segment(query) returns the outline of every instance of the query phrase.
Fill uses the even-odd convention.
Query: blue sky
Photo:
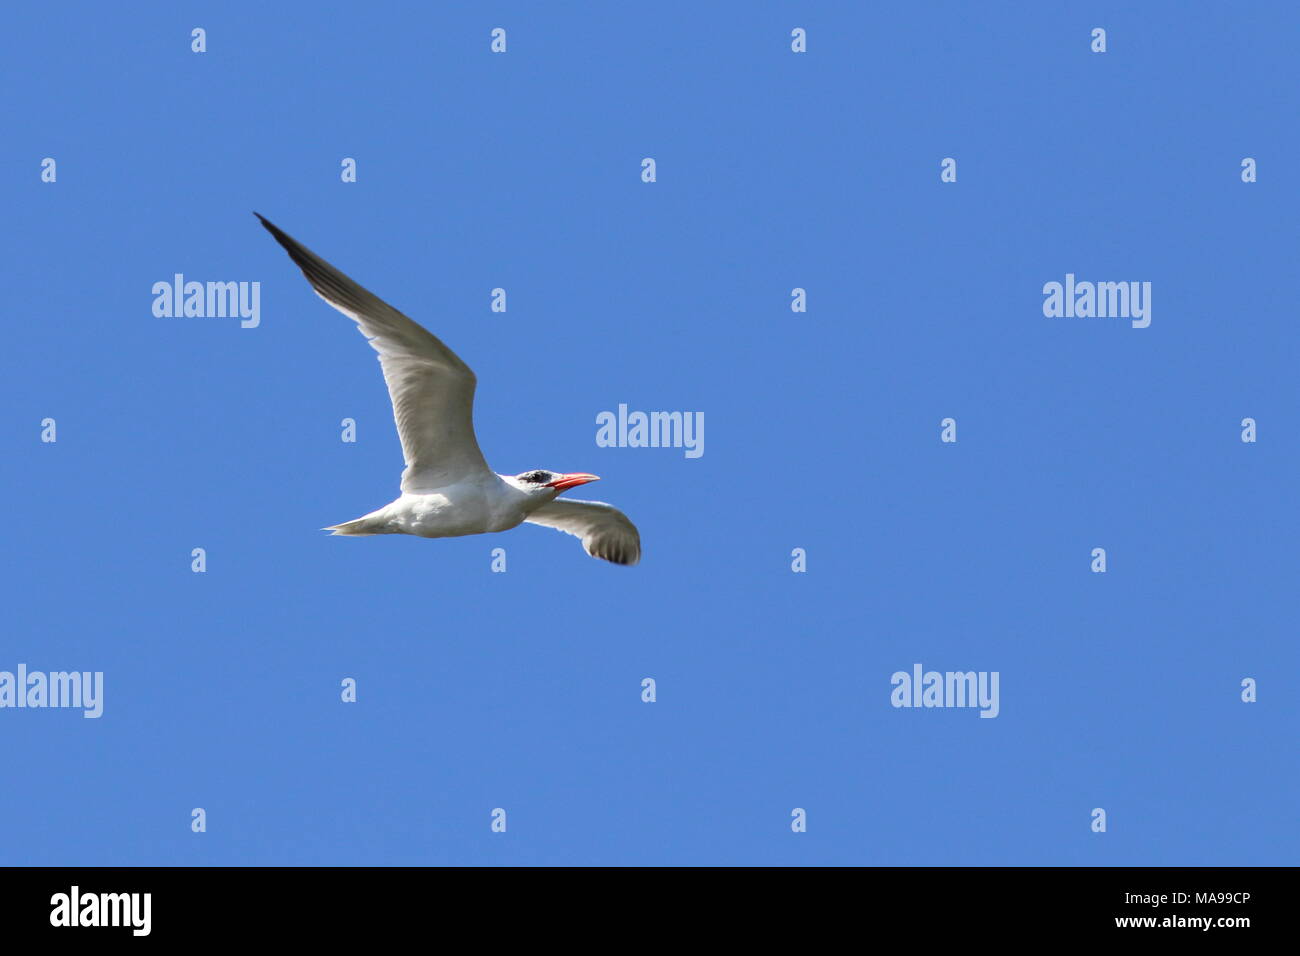
[[[1,385],[7,549],[0,669],[103,671],[104,716],[89,721],[74,710],[1,709],[0,864],[960,864],[1291,864],[1297,860],[1296,427],[1297,140],[1293,5],[665,3],[653,4],[222,4],[6,9],[3,21],[10,92],[1,165],[10,332]],[[588,559],[574,539],[533,525],[488,537],[336,539],[318,532],[394,498],[402,460],[377,362],[349,321],[323,304],[251,214],[255,209],[440,336],[478,372],[478,439],[495,470],[595,471],[594,491],[638,522],[646,557],[632,570]],[[926,669],[1000,673],[1000,713],[890,707],[893,672]],[[1065,278],[1152,282],[1152,322],[1044,317],[1042,288]],[[152,315],[152,284],[187,279],[261,282],[261,323]],[[706,450],[597,447],[595,417],[618,408],[704,412]],[[508,53],[489,53],[492,28],[507,29]],[[508,572],[490,572],[491,548],[507,549]],[[792,28],[807,29],[808,53],[790,52]],[[958,182],[939,182],[944,157],[958,160]],[[1107,53],[1089,51],[1092,28],[1107,29]],[[1258,160],[1258,183],[1241,182],[1242,158]],[[357,679],[358,702],[340,702],[342,678]],[[342,158],[357,159],[357,183],[340,182]],[[508,290],[508,312],[489,311],[494,287]],[[342,418],[357,420],[357,443],[339,441]],[[944,417],[957,419],[958,442],[939,441]],[[1093,548],[1107,549],[1107,573],[1089,571]],[[190,52],[192,28],[207,30],[207,53]],[[1240,441],[1242,418],[1258,421],[1258,442]],[[807,549],[807,573],[791,572],[791,549]],[[1258,703],[1240,701],[1245,677],[1258,680]],[[808,312],[790,311],[793,288],[807,289]],[[495,807],[508,811],[507,833],[490,832]],[[57,160],[57,182],[41,182],[42,158]],[[642,158],[657,160],[657,182],[641,182]]]

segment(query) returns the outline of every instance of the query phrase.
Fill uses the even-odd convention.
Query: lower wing
[[[525,521],[553,528],[578,537],[588,555],[622,565],[636,565],[640,559],[641,551],[639,534],[636,527],[621,511],[606,503],[564,499],[557,499],[530,513]]]

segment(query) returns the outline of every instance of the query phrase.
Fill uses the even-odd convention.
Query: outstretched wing
[[[638,563],[641,553],[640,540],[637,528],[621,511],[606,503],[566,499],[556,499],[532,512],[525,520],[529,523],[547,526],[579,537],[587,554],[618,564],[633,565]]]
[[[406,464],[400,490],[409,493],[431,492],[478,472],[490,474],[476,440],[471,416],[477,377],[457,355],[428,330],[378,298],[258,214],[261,223],[285,249],[321,298],[357,323],[372,347],[377,351],[390,398]]]

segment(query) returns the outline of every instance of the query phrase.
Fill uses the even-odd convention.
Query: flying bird
[[[556,498],[564,491],[600,479],[594,474],[533,469],[514,475],[496,474],[488,467],[475,437],[472,411],[477,378],[471,369],[436,336],[344,275],[259,214],[254,213],[302,271],[316,293],[335,309],[352,319],[377,352],[390,397],[405,462],[398,499],[357,519],[323,529],[338,535],[408,534],[433,538],[505,531],[526,522],[554,528],[578,537],[588,555],[622,565],[635,565],[641,557],[638,528],[620,511],[607,503]]]

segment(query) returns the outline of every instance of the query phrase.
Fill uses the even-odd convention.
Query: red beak
[[[588,483],[600,480],[598,476],[592,474],[582,473],[571,473],[562,475],[554,481],[546,485],[560,491]]]

